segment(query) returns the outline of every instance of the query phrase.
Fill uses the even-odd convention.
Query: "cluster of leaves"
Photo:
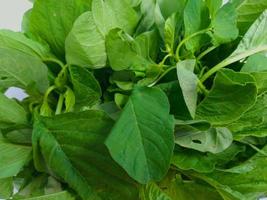
[[[0,150],[0,197],[5,199],[66,200],[76,199],[89,200],[179,200],[223,200],[254,200],[267,194],[267,25],[267,0],[233,0],[223,6],[222,0],[34,0],[32,9],[25,13],[22,25],[23,32],[19,33],[6,30],[0,30]],[[7,98],[4,94],[9,87],[17,87],[26,91],[29,96],[22,101]],[[15,187],[18,192],[13,193]]]

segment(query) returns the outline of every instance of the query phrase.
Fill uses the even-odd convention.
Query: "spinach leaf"
[[[213,87],[205,99],[198,105],[196,113],[198,119],[204,119],[210,122],[214,125],[224,125],[232,122],[239,119],[242,115],[245,112],[253,106],[256,100],[257,94],[257,88],[255,83],[255,79],[250,75],[246,73],[237,72],[227,69],[223,69],[218,72],[214,81]]]
[[[174,124],[173,117],[169,113],[169,106],[167,98],[161,90],[143,87],[136,87],[129,99],[120,117],[116,123],[107,139],[106,144],[114,160],[116,160],[128,173],[132,177],[140,183],[147,183],[152,180],[158,181],[165,175],[170,164],[170,160],[173,152],[174,143],[173,134],[173,128]],[[117,143],[119,139],[121,142]]]

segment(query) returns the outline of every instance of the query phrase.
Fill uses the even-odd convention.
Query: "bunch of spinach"
[[[0,29],[0,197],[7,199],[55,200],[59,199],[106,200],[203,200],[253,200],[267,194],[267,38],[267,0],[233,0],[223,5],[222,0],[34,0],[32,9],[25,13],[20,33]],[[29,96],[22,101],[8,98],[4,94],[9,87],[17,87],[25,90]]]

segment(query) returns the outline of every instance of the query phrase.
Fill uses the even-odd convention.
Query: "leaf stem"
[[[64,100],[64,95],[62,94],[60,94],[59,99],[57,105],[56,111],[55,114],[57,115],[62,113],[62,111]]]
[[[204,34],[211,30],[211,28],[206,28],[208,29],[204,29],[194,33],[183,39],[179,44],[176,50],[176,60],[179,61],[180,61],[180,52],[181,48],[186,42],[195,37],[199,35]]]
[[[161,74],[152,84],[148,85],[148,87],[152,87],[158,83],[163,77],[171,71],[171,70],[176,69],[176,66],[174,66],[169,68]]]
[[[64,68],[65,64],[64,66],[64,63],[59,60],[58,59],[49,57],[50,58],[43,58],[43,60],[42,58],[43,62],[52,62],[57,64],[62,68]]]
[[[204,94],[206,97],[209,93],[209,90],[207,90],[204,84],[199,80],[198,81],[198,86],[199,88]]]
[[[206,81],[208,78],[221,69],[231,64],[243,59],[252,55],[260,52],[265,51],[267,50],[267,45],[264,46],[250,50],[251,51],[246,51],[242,53],[235,55],[233,55],[227,58],[220,63],[215,66],[212,68],[205,74],[203,76],[201,79],[201,81],[202,83]]]
[[[218,47],[219,46],[213,46],[211,47],[210,47],[201,53],[197,58],[197,60],[200,60],[208,54]]]

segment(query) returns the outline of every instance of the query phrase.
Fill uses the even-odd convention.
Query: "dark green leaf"
[[[46,41],[50,45],[51,49],[55,54],[61,58],[64,58],[64,48],[65,40],[67,36],[71,29],[74,22],[81,14],[89,9],[90,5],[90,1],[76,0],[63,0],[59,1],[55,0],[36,0],[32,9],[30,19],[30,33],[34,35],[35,37],[39,37]]]
[[[257,92],[257,88],[255,84],[255,80],[252,76],[247,73],[235,72],[231,70],[225,69],[219,71],[216,76],[214,82],[213,87],[205,99],[198,105],[197,112],[197,118],[206,120],[210,122],[215,125],[222,125],[227,124],[236,120],[240,118],[243,113],[253,106],[256,100]]]
[[[107,150],[104,145],[104,141],[112,126],[113,122],[106,114],[100,111],[93,110],[79,113],[70,113],[50,118],[42,118],[35,122],[33,136],[34,157],[35,165],[38,169],[44,171],[46,164],[54,174],[62,179],[84,199],[101,199],[98,197],[105,188],[105,192],[115,192],[119,198],[124,198],[125,196],[130,199],[135,199],[135,191],[131,183],[128,178],[118,166],[112,160],[109,155]]]
[[[212,34],[213,39],[213,43],[216,45],[230,42],[234,40],[238,37],[238,33],[239,31],[237,27],[237,16],[236,11],[233,5],[229,3],[228,3],[218,10],[212,20],[211,25],[213,28],[213,36]]]
[[[208,27],[210,23],[209,15],[209,11],[204,1],[200,0],[188,0],[184,12],[184,19],[185,33],[185,37],[188,37],[193,34]],[[203,45],[207,43],[209,39],[207,35],[202,34],[202,35],[197,36],[192,38],[188,41],[186,43],[186,48],[192,52],[194,53],[196,51]]]
[[[74,66],[70,66],[69,69],[72,82],[74,88],[75,98],[75,108],[83,110],[81,109],[89,108],[98,103],[100,99],[101,93],[101,89],[99,84],[91,72],[81,67]]]
[[[0,87],[5,89],[14,86],[19,87],[25,90],[28,86],[32,85],[36,86],[39,91],[43,92],[47,89],[48,85],[48,72],[47,67],[43,64],[39,58],[34,57],[13,49],[8,49],[0,48]]]
[[[16,176],[29,161],[31,157],[31,147],[20,145],[10,143],[2,138],[0,138],[0,153],[1,151],[0,158],[0,179]]]
[[[169,167],[174,145],[173,134],[173,126],[174,124],[173,117],[169,115],[169,105],[166,95],[160,90],[154,88],[136,87],[129,99],[120,117],[111,132],[106,142],[106,144],[113,158],[127,171],[130,176],[141,183],[146,183],[152,180],[160,180],[166,173]]]

